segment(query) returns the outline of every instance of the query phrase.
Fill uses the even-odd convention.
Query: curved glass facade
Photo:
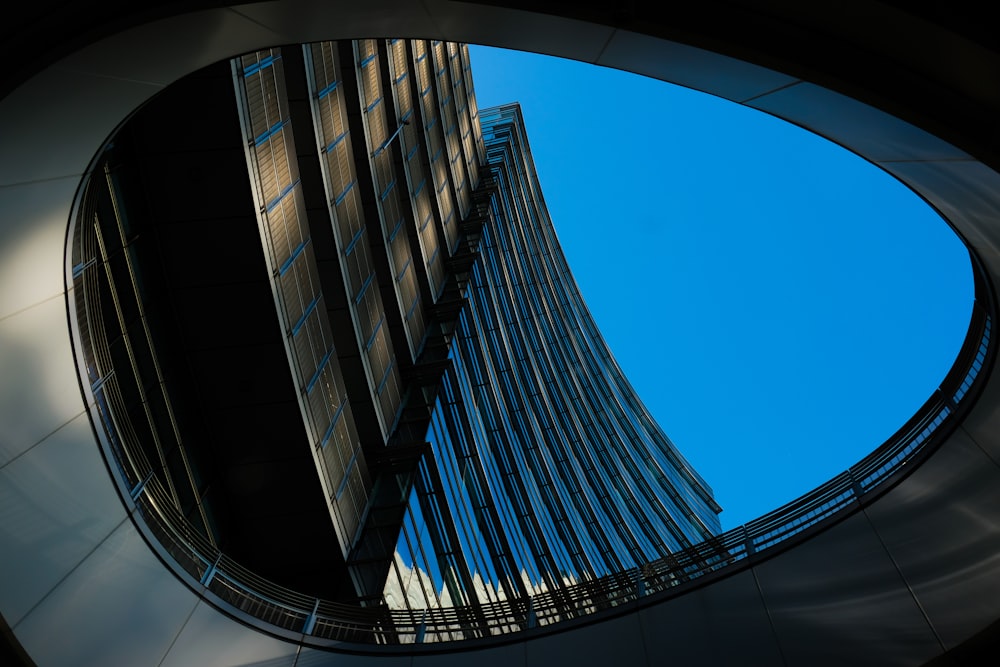
[[[162,300],[204,315],[234,302],[214,329],[146,325],[143,350],[169,356],[171,368],[191,368],[182,375],[149,371],[126,354],[91,378],[127,377],[158,390],[155,404],[141,391],[124,390],[123,404],[152,405],[171,418],[167,430],[153,418],[139,420],[151,434],[150,458],[166,460],[174,448],[183,455],[183,476],[164,462],[149,474],[175,493],[170,500],[214,546],[280,584],[301,589],[322,576],[326,583],[303,593],[396,609],[422,609],[519,599],[636,568],[720,533],[712,492],[655,424],[617,366],[578,293],[544,204],[519,106],[478,111],[466,46],[435,41],[361,40],[267,49],[206,70],[186,84],[200,96],[207,87],[226,103],[203,108],[172,160],[227,176],[225,228],[193,194],[182,225],[160,208],[130,203],[112,180],[91,179],[92,196],[117,213],[98,220],[136,220],[144,234],[117,233],[105,255],[130,257],[128,247],[149,244],[149,252],[125,266],[130,275],[164,276],[155,300],[138,287],[128,292],[85,261],[97,225],[78,227],[79,278],[96,280],[87,329],[101,348],[108,337],[132,341],[95,315],[103,303],[155,314]],[[193,98],[182,90],[138,115],[109,150],[139,201],[172,201],[179,189],[167,176],[156,134],[166,121],[184,123]],[[164,253],[200,238],[231,247],[204,265],[186,264]],[[113,418],[122,423],[138,418],[119,409]],[[229,263],[238,236],[243,259]],[[219,145],[210,152],[194,128]],[[209,499],[225,510],[209,518]],[[183,446],[161,448],[167,434]],[[298,566],[307,551],[312,570]]]
[[[481,120],[487,159],[482,172],[487,175],[477,229],[478,255],[470,268],[464,308],[458,317],[426,437],[431,446],[412,490],[384,597],[392,603],[420,606],[518,597],[637,567],[718,533],[717,506],[706,483],[694,472],[649,416],[619,370],[580,297],[547,214],[532,162],[519,106],[513,105],[484,111]]]

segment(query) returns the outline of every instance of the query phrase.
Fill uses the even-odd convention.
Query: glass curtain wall
[[[478,112],[467,47],[438,41],[366,39],[260,50],[230,63],[239,133],[234,130],[229,169],[246,167],[254,207],[245,211],[251,249],[257,252],[254,218],[267,268],[258,296],[274,303],[282,340],[256,360],[276,361],[279,376],[287,365],[295,395],[271,437],[306,432],[311,455],[300,474],[319,476],[337,543],[337,594],[356,602],[414,609],[519,599],[638,567],[718,533],[718,509],[710,490],[653,422],[618,368],[586,309],[560,249],[534,170],[523,117],[517,104]],[[88,360],[93,392],[147,434],[143,455],[164,479],[171,502],[212,540],[214,522],[192,450],[166,397],[132,255],[141,246],[119,202],[117,174],[109,168],[91,198],[75,257],[74,277],[109,335],[99,348],[121,358],[117,366],[100,357]],[[234,516],[257,499],[247,496],[231,503]],[[248,406],[261,396],[247,391]]]
[[[412,491],[385,594],[388,603],[416,608],[473,601],[483,602],[551,590],[583,580],[636,567],[719,533],[718,508],[707,485],[697,476],[651,419],[624,378],[597,332],[566,265],[545,208],[533,168],[520,109],[513,105],[483,112],[483,132],[492,197],[488,199],[475,262],[469,272],[464,308],[458,319],[426,437],[431,446]]]
[[[292,374],[299,389],[300,406],[312,443],[314,457],[343,554],[350,552],[367,504],[371,481],[361,444],[358,438],[334,343],[317,269],[302,190],[285,85],[284,65],[280,49],[270,49],[246,55],[233,61],[233,71],[247,151],[247,163],[258,213],[258,222]]]

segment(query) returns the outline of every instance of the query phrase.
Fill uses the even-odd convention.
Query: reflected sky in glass
[[[622,368],[668,436],[714,488],[725,530],[740,525],[801,495],[852,465],[894,433],[930,396],[950,368],[966,334],[974,294],[968,254],[951,229],[924,202],[887,174],[826,140],[770,116],[711,96],[630,74],[543,56],[472,46],[473,74],[480,108],[519,100],[547,206],[584,298]]]

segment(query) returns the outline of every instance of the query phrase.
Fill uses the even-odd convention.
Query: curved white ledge
[[[76,190],[95,153],[117,125],[136,107],[174,80],[210,62],[273,44],[376,35],[434,37],[546,52],[635,71],[721,95],[812,129],[859,153],[898,177],[940,210],[982,260],[994,283],[1000,270],[1000,173],[925,131],[838,93],[744,62],[643,34],[562,18],[470,3],[380,1],[352,4],[300,1],[197,11],[118,32],[40,71],[0,102],[0,361],[0,610],[26,653],[39,665],[303,665],[406,664],[543,665],[573,661],[583,664],[661,664],[667,656],[682,664],[922,664],[958,646],[1000,618],[1000,404],[1000,380],[991,375],[975,408],[942,447],[906,479],[865,509],[776,557],[655,606],[561,632],[443,654],[325,652],[258,632],[216,611],[166,569],[138,534],[106,468],[86,413],[67,325],[65,235]],[[969,75],[989,79],[989,71]]]

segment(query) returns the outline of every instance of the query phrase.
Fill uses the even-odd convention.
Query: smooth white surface
[[[617,30],[608,27],[531,12],[471,3],[453,2],[435,0],[426,3],[440,32],[437,38],[460,42],[494,44],[499,35],[503,35],[504,47],[519,50],[526,50],[576,59],[588,62],[597,62],[608,40]]]
[[[780,664],[781,656],[777,642],[752,571],[746,571],[685,595],[670,604],[653,606],[640,612],[647,653],[651,656],[673,655],[680,665],[712,667],[717,665],[762,664]]]
[[[307,0],[293,0],[289,2],[265,2],[239,6],[233,10],[273,30],[281,39],[270,44],[295,43],[333,39],[367,37],[392,34],[401,37],[407,36],[428,38],[437,36],[440,32],[424,3],[401,0],[372,0],[354,5],[338,2],[326,2],[318,3]]]
[[[102,460],[94,454],[93,434],[88,415],[82,414],[0,470],[0,552],[2,556],[4,577],[0,578],[0,597],[4,602],[4,618],[12,627],[126,518],[126,512],[110,481]]]
[[[1000,598],[1000,525],[996,521],[995,508],[1000,487],[1000,469],[960,428],[949,440],[949,445],[914,472],[905,484],[895,488],[866,511],[887,551],[946,647],[953,648],[971,636],[969,629],[979,626],[993,611],[992,601]],[[963,495],[953,497],[952,502],[942,502],[936,489],[961,483]],[[951,568],[944,570],[937,564],[949,561]]]
[[[127,114],[162,87],[146,83],[94,75],[58,68],[48,69],[0,102],[0,114],[7,126],[21,128],[20,132],[5,134],[0,153],[0,185],[27,183],[82,174],[104,141]],[[49,203],[53,206],[46,213],[58,211],[55,204],[61,204],[63,225],[68,223],[70,202],[61,197]],[[42,127],[48,128],[44,133],[39,132]]]
[[[948,160],[969,159],[968,155],[934,136],[878,110],[840,94],[809,83],[800,83],[768,94],[748,102],[747,106],[778,115],[803,127],[827,136],[834,136],[840,144],[874,162]]]
[[[618,29],[596,63],[665,80],[706,92],[740,103],[795,82],[792,77],[725,56],[689,46],[665,41],[657,38]]]
[[[480,652],[467,652],[462,651],[439,655],[414,655],[412,667],[468,667],[472,665],[476,665],[481,662]],[[527,646],[523,641],[490,649],[489,661],[513,667],[519,667],[526,664],[526,656]]]
[[[156,559],[131,522],[125,521],[85,560],[75,569],[13,629],[25,649],[39,665],[77,665],[138,666],[159,664],[200,599]]]
[[[0,210],[3,214],[0,230],[0,327],[7,317],[50,299],[58,299],[66,288],[63,272],[65,252],[63,247],[69,218],[65,203],[71,200],[81,180],[75,175],[61,178],[0,187]],[[4,378],[20,377],[3,374]],[[0,146],[8,142],[6,136]],[[3,384],[11,384],[8,378]]]
[[[976,410],[963,422],[962,429],[977,445],[991,457],[993,463],[1000,464],[1000,438],[995,437],[1000,431],[1000,382],[991,382],[984,390]]]
[[[100,77],[119,82],[122,89],[127,90],[128,84],[147,85],[160,88],[199,68],[246,52],[262,44],[274,45],[280,43],[280,34],[243,14],[243,8],[223,8],[194,12],[139,26],[84,48],[57,66],[60,70]]]
[[[70,344],[64,299],[57,296],[0,320],[0,402],[0,467],[4,465],[84,412],[84,407]]]
[[[264,635],[221,614],[205,602],[200,602],[159,667],[209,667],[244,666],[293,667],[298,648],[293,644]]]
[[[887,169],[904,183],[922,195],[948,220],[955,225],[971,247],[977,251],[992,275],[996,275],[996,269],[1000,256],[1000,174],[975,160],[957,161],[903,162],[886,165]]]
[[[526,643],[526,666],[531,667],[548,667],[567,663],[581,666],[632,665],[652,664],[658,661],[648,656],[643,642],[638,614],[632,613],[625,616],[608,620],[594,626],[585,626],[572,631],[537,637]]]
[[[765,605],[784,658],[793,665],[889,665],[921,664],[942,651],[931,628],[864,513],[860,511],[811,539],[754,568]]]
[[[384,655],[376,656],[335,653],[309,648],[302,648],[294,667],[364,667],[368,666],[387,667],[410,667],[415,658],[408,655]],[[477,667],[477,663],[474,661],[461,664]],[[438,664],[432,661],[431,665]],[[495,663],[499,665],[504,663]]]

